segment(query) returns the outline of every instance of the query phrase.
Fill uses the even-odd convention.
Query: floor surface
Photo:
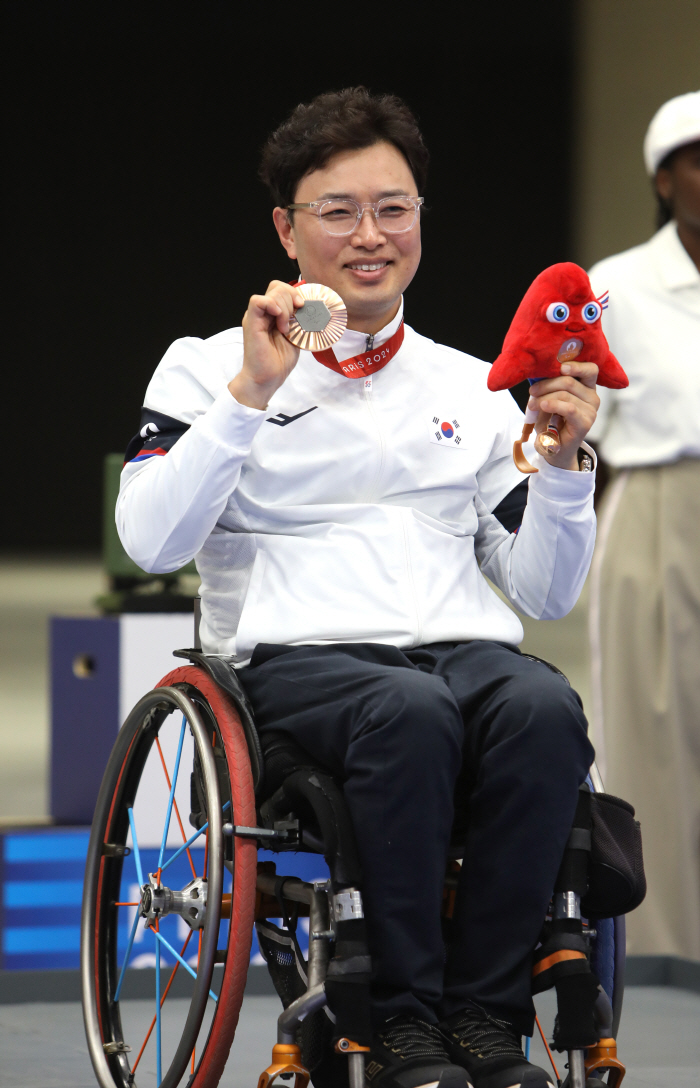
[[[664,987],[628,989],[619,1040],[619,1053],[628,1070],[623,1088],[696,1088],[700,1082],[700,995]],[[95,1084],[84,1039],[80,1006],[76,1004],[37,1004],[16,1006],[0,1006],[0,1085],[4,1088],[94,1088]],[[280,1006],[275,997],[248,997],[245,1001],[231,1055],[220,1088],[255,1088],[261,1070],[267,1065],[275,1033],[275,1022]],[[544,1028],[550,1033],[554,1007],[553,996],[550,992],[536,999]],[[531,1056],[533,1061],[549,1068],[542,1044],[535,1040]],[[155,1085],[154,1074],[138,1077],[139,1086]],[[560,1073],[564,1073],[562,1055],[555,1055]]]

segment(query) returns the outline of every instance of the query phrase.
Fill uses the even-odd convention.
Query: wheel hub
[[[202,878],[193,879],[181,892],[159,884],[154,874],[149,874],[149,883],[145,884],[141,890],[140,913],[145,920],[146,927],[154,926],[155,920],[169,914],[176,914],[182,917],[193,930],[202,928],[206,917],[207,891],[207,881]]]

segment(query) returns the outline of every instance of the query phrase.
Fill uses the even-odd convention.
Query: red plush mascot
[[[598,384],[617,389],[628,386],[627,376],[608,346],[600,321],[603,309],[607,307],[607,294],[596,299],[586,272],[574,263],[566,262],[550,266],[537,276],[520,303],[504,341],[503,350],[492,366],[488,379],[488,388],[494,391],[510,388],[527,378],[532,383],[544,378],[555,377],[561,373],[561,364],[577,358],[596,364],[599,369]],[[522,438],[514,445],[514,461],[522,472],[536,472],[523,456],[522,445],[531,435],[538,414],[527,409]],[[554,452],[559,443],[557,419],[553,416],[547,431],[536,440],[540,452]]]

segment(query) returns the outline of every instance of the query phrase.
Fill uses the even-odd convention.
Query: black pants
[[[239,674],[251,699],[261,733],[272,728],[289,732],[317,761],[342,779],[357,838],[363,872],[363,893],[373,965],[373,1014],[378,1022],[403,1011],[433,1022],[476,1001],[495,1015],[512,1021],[520,1033],[531,1035],[535,1016],[530,991],[531,961],[571,825],[579,787],[593,759],[580,700],[565,681],[542,664],[523,657],[516,648],[476,640],[468,644],[439,643],[408,651],[372,643],[298,647],[258,645],[249,666]],[[468,831],[447,961],[440,920],[442,891],[456,796],[467,812]]]

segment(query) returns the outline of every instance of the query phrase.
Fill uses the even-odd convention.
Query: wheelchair
[[[130,1088],[153,1081],[162,1088],[215,1088],[224,1072],[243,1001],[254,930],[283,1005],[270,1065],[261,1073],[257,1088],[294,1077],[295,1087],[365,1086],[364,1062],[370,1038],[369,1007],[370,966],[362,907],[362,877],[349,816],[338,784],[284,733],[266,735],[264,754],[245,692],[224,658],[183,649],[174,655],[185,660],[137,703],[120,729],[98,796],[87,856],[81,930],[81,966],[84,1022],[91,1061],[100,1088]],[[615,1046],[624,990],[625,933],[623,915],[581,922],[586,960],[600,982],[595,1008],[598,1044],[569,1050],[565,1088],[618,1088],[624,1074]],[[313,882],[277,874],[276,866],[288,851],[324,855],[330,876]],[[550,917],[581,917],[578,895],[565,888],[553,896]],[[449,920],[456,890],[460,843],[454,842],[445,882],[444,915]],[[552,963],[573,953],[557,952],[535,961],[540,990],[545,988]],[[136,975],[153,985],[154,1001],[131,1000]],[[309,918],[309,959],[304,958],[296,935],[297,920]],[[278,861],[257,863],[258,848],[274,851]],[[595,766],[591,770],[591,791],[603,792]]]

